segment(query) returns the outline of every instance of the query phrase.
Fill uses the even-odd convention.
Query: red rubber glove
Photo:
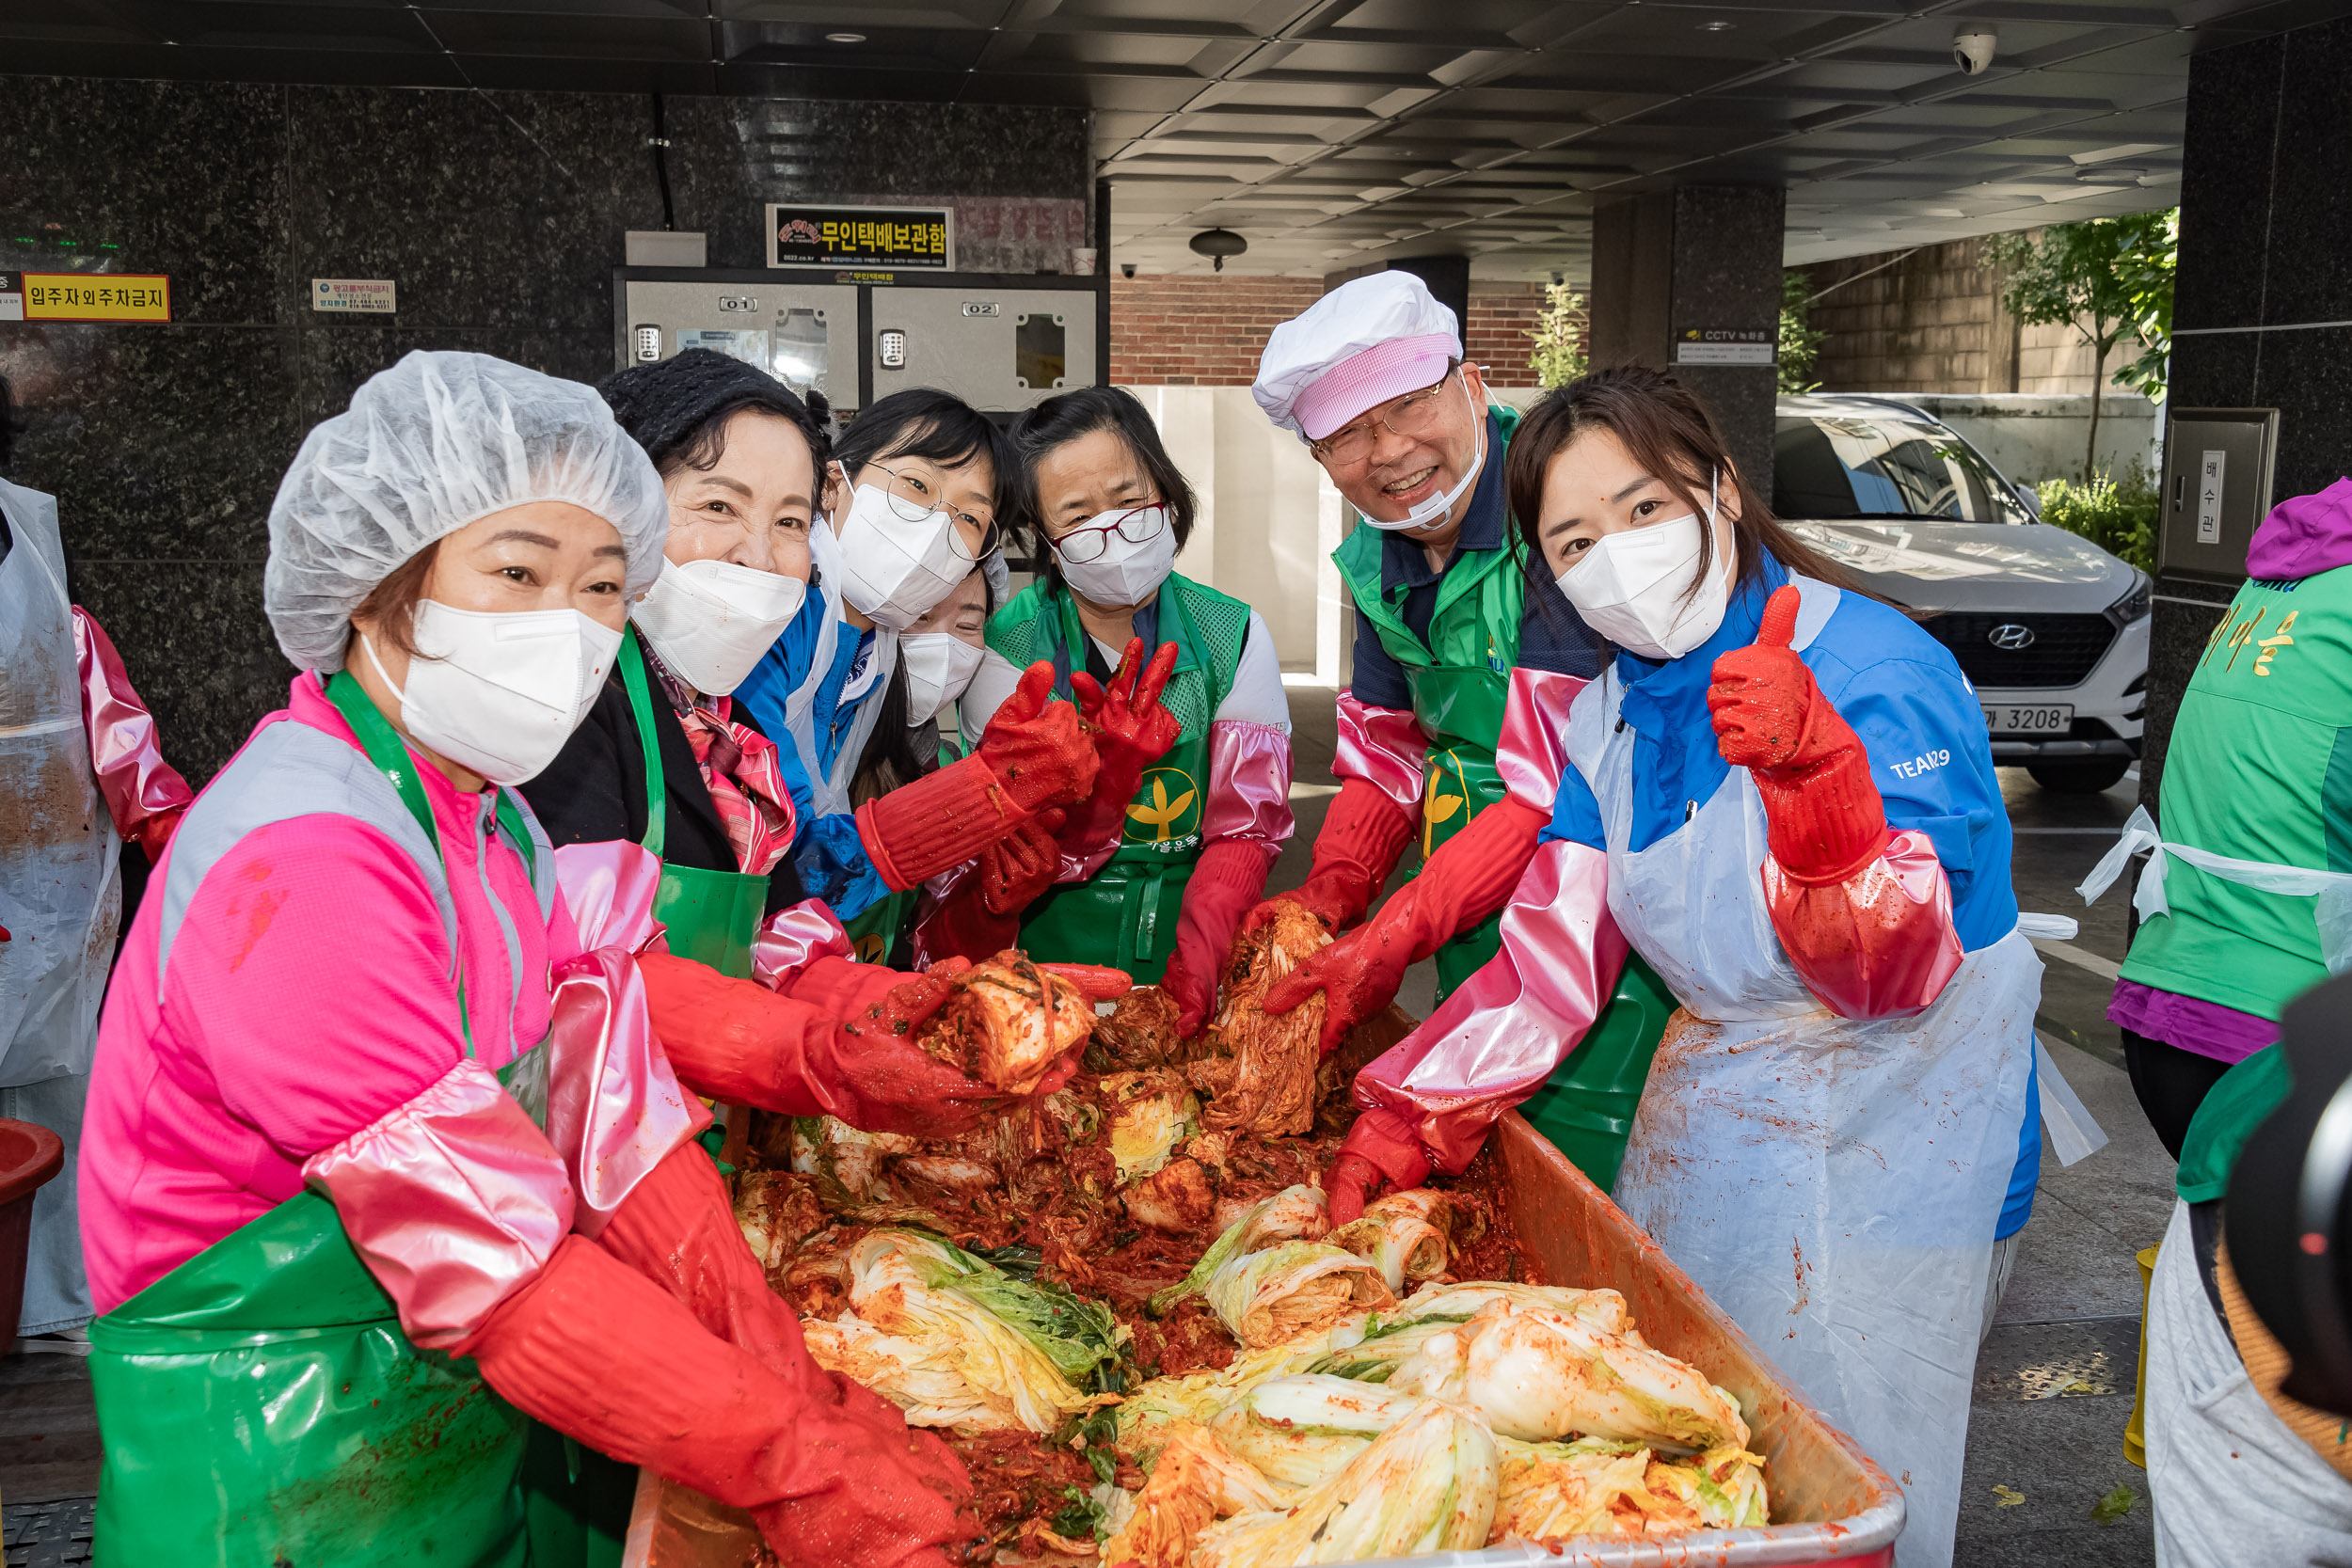
[[[1360,1217],[1364,1202],[1378,1194],[1385,1183],[1402,1190],[1419,1186],[1426,1179],[1432,1166],[1411,1126],[1403,1117],[1382,1106],[1363,1111],[1349,1131],[1327,1173],[1326,1186],[1329,1217],[1334,1227]]]
[[[677,1076],[690,1089],[711,1098],[795,1116],[833,1115],[864,1131],[953,1137],[1009,1105],[1010,1099],[923,1053],[908,1037],[952,994],[950,964],[920,976],[841,958],[825,958],[810,964],[786,995],[673,955],[649,953],[639,957],[652,1024]]]
[[[795,1384],[810,1383],[825,1375],[808,1361],[796,1314],[770,1287],[736,1220],[724,1180],[700,1144],[691,1141],[678,1147],[632,1188],[596,1240],[603,1249],[669,1292],[714,1337],[749,1354],[764,1367]]]
[[[1429,958],[1447,942],[1504,906],[1532,860],[1549,816],[1509,797],[1490,804],[1436,852],[1414,879],[1389,898],[1370,922],[1315,953],[1268,990],[1263,1010],[1274,1015],[1289,1012],[1320,990],[1327,1000],[1320,1045],[1326,1054],[1338,1049],[1352,1029],[1391,1005],[1410,965]]]
[[[1330,805],[1315,842],[1311,875],[1299,888],[1276,895],[1252,910],[1243,923],[1243,932],[1254,932],[1275,916],[1274,905],[1284,900],[1309,910],[1334,934],[1359,919],[1380,893],[1415,830],[1406,813],[1368,779],[1348,778]]]
[[[1017,917],[1028,905],[1053,886],[1059,871],[1060,856],[1057,835],[1068,814],[1057,806],[1021,823],[1013,832],[980,852],[975,879],[978,898],[990,915]]]
[[[751,1513],[783,1561],[829,1568],[909,1564],[946,1568],[946,1546],[961,1546],[981,1533],[968,1511],[972,1484],[961,1463],[936,1435],[909,1430],[898,1411],[859,1386],[817,1369],[803,1352],[785,1359],[790,1375],[712,1336],[681,1301],[596,1243],[576,1235],[565,1239],[539,1275],[505,1301],[456,1353],[473,1356],[489,1386],[519,1409],[623,1463],[640,1465]]]
[[[861,841],[887,885],[905,892],[951,867],[972,859],[1031,814],[1085,799],[1094,783],[1100,764],[1074,707],[1051,696],[1055,669],[1041,660],[1026,671],[1013,694],[998,708],[973,754],[860,807],[855,816]]]
[[[1181,724],[1159,701],[1179,655],[1175,642],[1161,643],[1146,665],[1142,639],[1129,641],[1106,689],[1082,670],[1072,673],[1072,686],[1081,713],[1093,736],[1101,767],[1089,798],[1071,824],[1070,842],[1084,850],[1120,844],[1126,821],[1126,809],[1137,792],[1144,770],[1164,754],[1181,736]]]
[[[1782,869],[1799,883],[1820,885],[1843,881],[1878,855],[1889,838],[1882,799],[1870,776],[1870,763],[1862,743],[1819,688],[1811,672],[1789,647],[1802,595],[1792,584],[1775,590],[1767,604],[1756,643],[1717,658],[1707,700],[1722,754],[1729,765],[1751,768],[1767,814],[1771,852]]]

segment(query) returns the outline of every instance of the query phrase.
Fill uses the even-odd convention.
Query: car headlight
[[[2105,614],[2118,627],[2123,627],[2149,614],[2152,607],[2153,583],[2150,578],[2135,569],[2133,585],[2124,594],[2106,609]]]

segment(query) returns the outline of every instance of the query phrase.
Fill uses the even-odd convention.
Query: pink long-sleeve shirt
[[[94,1307],[105,1313],[200,1251],[302,1191],[302,1163],[407,1102],[449,1072],[466,1053],[448,942],[432,889],[407,854],[382,832],[324,807],[246,833],[202,877],[182,918],[160,982],[156,958],[174,861],[186,838],[176,838],[132,927],[103,1013],[78,1168],[84,1246]],[[475,1057],[495,1070],[541,1039],[549,1026],[550,966],[577,955],[580,944],[561,902],[543,919],[523,857],[503,835],[483,855],[481,819],[496,797],[458,793],[435,768],[417,766],[437,823],[455,917]],[[262,723],[303,723],[359,751],[355,736],[312,674],[294,680],[289,705]]]

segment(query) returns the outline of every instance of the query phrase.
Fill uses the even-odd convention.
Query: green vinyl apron
[[[526,1524],[524,1461],[535,1423],[492,1392],[471,1362],[416,1347],[402,1331],[393,1303],[356,1254],[329,1200],[306,1190],[221,1239],[92,1323],[89,1364],[105,1448],[93,1561],[110,1568],[372,1568],[414,1563],[548,1568]],[[326,690],[436,847],[439,842],[428,803],[398,737],[347,672],[331,678]],[[544,1127],[546,1055],[536,1045],[499,1073],[509,1093]],[[498,820],[530,862],[536,857],[511,791],[499,790]],[[460,974],[459,1021],[473,1053]]]
[[[1525,576],[1519,543],[1507,525],[1502,548],[1459,551],[1440,579],[1426,639],[1415,633],[1403,618],[1406,585],[1387,586],[1382,567],[1386,533],[1369,526],[1355,529],[1332,556],[1357,606],[1405,676],[1416,721],[1426,739],[1420,864],[1506,791],[1496,757],[1525,610]],[[1650,1062],[1675,1005],[1661,980],[1638,956],[1629,953],[1617,990],[1581,1044],[1523,1107],[1528,1117],[1605,1190],[1613,1184]],[[1439,1002],[1500,951],[1500,910],[1441,946],[1435,957]],[[1502,440],[1506,443],[1517,420],[1498,410]],[[1502,457],[1500,442],[1487,461]]]
[[[719,871],[675,865],[663,859],[653,913],[665,927],[668,950],[734,977],[748,978],[752,974],[752,949],[764,919],[769,879],[738,871]],[[666,779],[657,725],[668,714],[657,712],[634,626],[626,632],[617,659],[641,742],[644,768],[648,823],[642,847],[661,860],[666,841]]]
[[[1182,725],[1178,742],[1144,771],[1128,807],[1120,845],[1090,879],[1054,887],[1030,905],[1020,928],[1024,949],[1041,960],[1105,964],[1124,970],[1140,985],[1159,982],[1175,947],[1184,890],[1204,846],[1201,829],[1209,782],[1208,733],[1213,717],[1231,690],[1248,630],[1248,606],[1173,574],[1157,596],[1159,640],[1178,645],[1178,659],[1161,698]],[[1071,594],[1041,578],[989,623],[990,644],[1019,669],[1061,652],[1069,668],[1083,669],[1088,640]],[[1070,696],[1066,678],[1056,694]]]

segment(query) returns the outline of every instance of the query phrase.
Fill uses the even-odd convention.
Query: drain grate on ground
[[[1973,1398],[1979,1402],[2030,1402],[2058,1398],[2132,1394],[2136,1382],[2139,1331],[2138,1319],[2120,1317],[2053,1323],[2011,1324],[1998,1326],[1979,1353]]]
[[[95,1500],[94,1497],[0,1507],[0,1546],[5,1548],[6,1568],[78,1568],[90,1562]]]

